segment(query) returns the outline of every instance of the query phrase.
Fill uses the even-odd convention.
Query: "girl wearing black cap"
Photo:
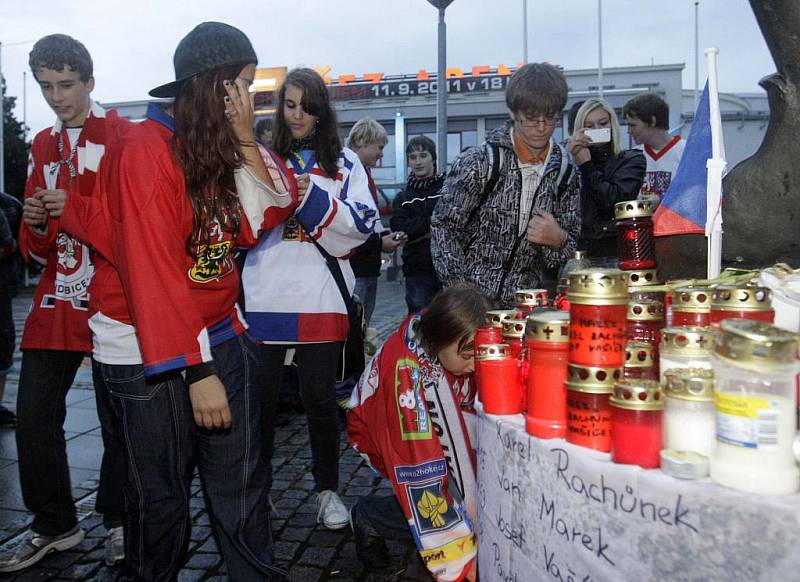
[[[257,58],[247,37],[239,30],[221,23],[202,23],[181,41],[175,53],[176,81],[151,91],[154,96],[175,96],[170,115],[151,103],[146,121],[132,127],[108,156],[100,174],[98,191],[106,193],[92,243],[114,264],[115,269],[102,283],[95,333],[103,335],[108,349],[99,367],[121,416],[128,455],[126,561],[136,580],[172,580],[181,568],[190,537],[189,497],[194,467],[198,466],[216,539],[232,580],[266,580],[283,575],[273,567],[265,471],[261,454],[260,414],[262,394],[253,381],[263,375],[255,345],[244,332],[246,325],[236,305],[240,279],[232,257],[233,246],[253,244],[258,233],[282,223],[298,203],[296,190],[292,193],[274,162],[262,159],[252,131],[253,113],[248,88],[254,77]]]
[[[292,176],[310,176],[311,185],[291,219],[262,238],[258,246],[249,252],[243,273],[243,281],[250,332],[264,344],[262,351],[267,370],[263,426],[265,459],[271,461],[275,413],[286,351],[294,348],[301,396],[308,420],[313,463],[312,470],[318,495],[318,521],[330,529],[340,529],[348,524],[348,512],[338,496],[339,423],[334,391],[338,359],[349,330],[348,309],[332,269],[339,269],[344,293],[351,295],[356,280],[346,257],[373,234],[383,230],[369,189],[367,175],[357,155],[341,145],[334,113],[322,78],[311,69],[296,69],[288,73],[279,91],[273,131],[273,146]]]

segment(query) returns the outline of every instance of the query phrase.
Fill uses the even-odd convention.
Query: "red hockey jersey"
[[[109,154],[90,204],[82,199],[69,201],[61,219],[65,229],[89,241],[98,253],[98,273],[92,287],[92,327],[95,337],[95,358],[108,364],[142,363],[148,376],[213,360],[209,348],[241,333],[247,327],[236,305],[240,283],[232,252],[235,246],[253,246],[258,231],[272,228],[286,219],[297,205],[297,191],[290,191],[273,166],[268,168],[276,184],[276,192],[264,187],[257,193],[252,187],[258,181],[246,170],[237,170],[237,189],[243,210],[237,234],[220,227],[228,218],[214,221],[207,243],[195,245],[193,256],[187,253],[186,241],[193,227],[193,211],[186,191],[184,175],[173,154],[170,143],[173,133],[173,119],[152,104],[146,121],[130,127]]]
[[[89,299],[88,291],[93,269],[88,247],[60,228],[57,220],[51,219],[45,229],[39,229],[22,224],[19,240],[22,255],[27,260],[34,260],[45,266],[34,296],[32,308],[24,327],[21,349],[46,349],[76,351],[91,351],[90,331],[87,324]],[[59,119],[52,128],[39,132],[34,139],[29,158],[25,198],[35,196],[37,189],[65,189],[70,197],[76,196],[87,197],[91,195],[100,163],[109,144],[115,140],[121,126],[115,111],[107,112],[94,102],[76,143],[71,143],[69,135]],[[71,160],[75,175],[71,177],[71,171],[67,159]],[[63,142],[59,152],[59,138]]]
[[[431,359],[420,347],[416,330],[419,314],[408,318],[384,344],[368,365],[350,399],[348,417],[348,430],[351,444],[379,472],[389,480],[406,517],[423,561],[438,581],[463,580],[477,554],[474,526],[476,522],[476,492],[475,459],[467,427],[467,418],[471,416],[474,393],[467,378],[458,378],[447,373],[436,360]]]

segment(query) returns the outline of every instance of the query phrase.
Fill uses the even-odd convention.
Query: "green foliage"
[[[2,78],[3,117],[4,141],[3,145],[4,151],[5,192],[22,200],[27,174],[27,161],[30,144],[25,141],[25,133],[23,124],[17,120],[13,113],[17,97],[6,97],[6,83]]]

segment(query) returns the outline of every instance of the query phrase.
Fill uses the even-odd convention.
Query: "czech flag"
[[[705,234],[707,218],[707,161],[712,158],[712,132],[710,120],[710,107],[708,83],[706,83],[692,125],[681,160],[669,187],[653,217],[655,236],[691,234]]]

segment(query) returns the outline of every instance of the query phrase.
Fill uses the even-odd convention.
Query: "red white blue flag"
[[[708,176],[707,163],[712,157],[712,134],[710,115],[709,86],[707,82],[700,99],[681,160],[669,187],[653,217],[655,236],[691,234],[705,234],[707,219],[707,186]]]

